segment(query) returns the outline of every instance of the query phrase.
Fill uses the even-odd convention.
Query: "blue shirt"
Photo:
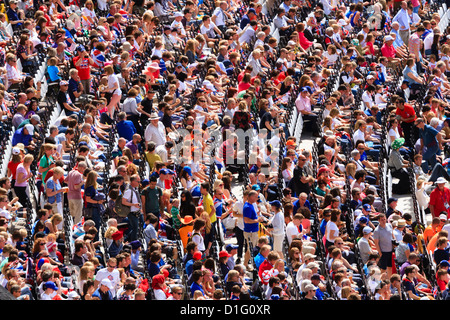
[[[57,66],[48,66],[47,69],[47,71],[49,75],[50,81],[56,81],[61,79],[58,73],[59,73],[59,70]]]
[[[424,129],[419,129],[420,135],[420,136],[423,140],[423,144],[428,148],[433,148],[438,147],[438,140],[437,142],[436,136],[439,132],[431,126],[425,124]]]
[[[243,207],[243,217],[255,220],[258,218],[257,213],[253,204],[246,202]],[[258,222],[254,223],[245,223],[245,219],[244,222],[244,232],[258,232],[259,228],[259,224]]]
[[[190,287],[190,291],[191,291],[190,295],[192,299],[193,298],[195,291],[200,290],[204,296],[204,291],[202,285],[200,285],[195,282],[194,281]]]
[[[132,121],[126,120],[124,120],[117,123],[117,131],[119,135],[119,137],[123,137],[124,138],[128,141],[132,140],[133,135],[136,133],[136,129]]]
[[[71,100],[74,101],[76,100],[76,98],[73,93],[74,92],[76,91],[77,93],[79,90],[79,83],[75,80],[72,78],[70,78],[68,82],[69,84],[68,89],[68,93],[70,97]]]
[[[24,127],[20,128],[21,129],[16,130],[13,136],[12,142],[12,146],[16,146],[19,143],[23,143],[25,147],[26,146],[29,146],[32,139],[32,135],[26,135],[23,133]]]
[[[300,205],[299,200],[296,200],[293,204],[294,207],[293,210],[295,216],[295,213],[297,213],[297,211],[300,207]],[[304,205],[304,207],[308,208],[311,212],[311,206],[308,200],[307,199]]]
[[[53,191],[57,191],[61,189],[61,185],[59,181],[54,182],[53,177],[49,178],[46,183],[46,188],[49,189],[51,189]],[[60,203],[61,201],[61,193],[57,193],[56,195],[49,197],[48,198],[48,202],[52,204],[56,203]]]
[[[265,259],[261,254],[262,253],[258,253],[257,257],[256,255],[254,259],[254,260],[256,268],[259,269],[259,268],[261,264]]]
[[[245,14],[242,18],[240,24],[240,29],[243,30],[247,25],[248,24],[250,23],[250,20],[247,14]]]

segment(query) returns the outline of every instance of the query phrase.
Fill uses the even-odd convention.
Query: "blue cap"
[[[165,169],[167,170],[167,174],[174,175],[175,175],[175,172],[174,171],[170,169]]]
[[[269,204],[276,207],[277,208],[281,208],[281,204],[280,201],[276,200],[272,201],[270,201]]]
[[[130,242],[130,244],[132,248],[133,249],[137,249],[142,246],[141,242],[139,240],[135,240],[135,241]]]
[[[252,190],[257,190],[255,191],[261,190],[260,186],[258,184],[254,184],[252,187]]]
[[[239,247],[238,245],[228,244],[227,246],[226,244],[225,250],[229,252],[234,249],[238,249]]]
[[[144,187],[148,185],[149,185],[149,179],[143,179],[141,183],[142,186]]]
[[[80,45],[75,49],[79,52],[81,52],[86,51],[85,47],[82,45]]]
[[[162,174],[166,174],[164,175],[168,174],[168,169],[163,168],[161,169],[160,169],[159,173]]]
[[[54,290],[58,290],[58,288],[53,281],[46,281],[44,285],[46,289],[50,288]]]
[[[254,8],[250,8],[247,13],[251,13],[256,14],[256,10]]]
[[[367,211],[371,212],[371,206],[370,205],[366,203],[366,204],[363,205],[363,209]]]
[[[450,267],[450,265],[449,261],[445,260],[442,260],[439,264],[439,266],[443,266]]]
[[[190,167],[188,166],[184,166],[183,169],[189,176],[192,176],[192,171]]]
[[[303,92],[308,91],[311,95],[312,93],[312,88],[309,86],[304,86],[306,87],[302,87],[301,91]]]
[[[369,221],[368,218],[367,218],[363,216],[359,219],[360,224],[361,223],[367,223]]]

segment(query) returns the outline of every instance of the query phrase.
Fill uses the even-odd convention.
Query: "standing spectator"
[[[84,178],[83,174],[87,167],[85,162],[82,161],[77,164],[77,166],[70,171],[67,176],[66,181],[68,185],[68,191],[67,196],[69,207],[69,211],[74,219],[74,224],[78,224],[82,220],[83,203],[81,189],[84,184]]]
[[[381,213],[378,216],[379,224],[375,229],[373,235],[374,242],[378,253],[382,255],[379,262],[379,266],[382,272],[387,271],[388,277],[392,276],[392,259],[393,247],[392,243],[393,235],[393,229],[391,224],[387,222],[385,214]]]

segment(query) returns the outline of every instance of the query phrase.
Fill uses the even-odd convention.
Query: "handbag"
[[[82,213],[85,220],[85,221],[91,219],[92,219],[92,215],[93,209],[92,207],[83,207]]]

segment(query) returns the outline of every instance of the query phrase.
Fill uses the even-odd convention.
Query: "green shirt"
[[[142,190],[141,195],[145,197],[145,212],[148,213],[152,213],[158,216],[159,216],[160,210],[159,200],[162,195],[162,189],[158,187],[153,188],[155,189],[150,189],[150,187],[147,187]]]
[[[53,157],[52,156],[48,157],[44,154],[41,158],[39,164],[40,167],[43,168],[47,168],[47,170],[42,173],[42,183],[44,183],[46,175],[50,169],[49,167],[54,161]]]

